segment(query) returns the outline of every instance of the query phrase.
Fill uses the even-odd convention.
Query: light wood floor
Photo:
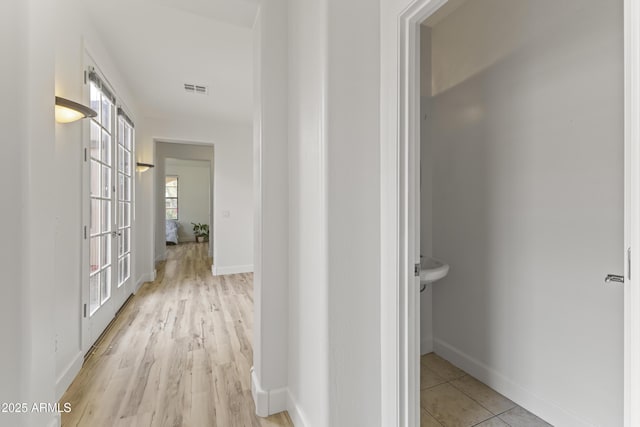
[[[126,306],[99,344],[61,400],[71,404],[72,412],[62,415],[62,425],[101,427],[183,426],[206,427],[293,426],[287,414],[283,413],[264,419],[256,417],[250,390],[250,368],[252,364],[253,291],[252,276],[248,274],[212,277],[210,270],[211,262],[207,255],[207,245],[192,243],[169,247],[168,260],[159,267],[157,281],[145,284]]]

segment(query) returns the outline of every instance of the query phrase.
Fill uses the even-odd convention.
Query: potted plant
[[[209,240],[209,225],[207,224],[196,223],[192,223],[193,227],[193,231],[196,239],[196,242],[208,242]]]

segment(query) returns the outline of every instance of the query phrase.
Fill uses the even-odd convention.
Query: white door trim
[[[393,114],[396,121],[382,124],[381,164],[382,174],[382,257],[383,261],[381,272],[383,286],[381,290],[382,311],[382,402],[390,402],[382,407],[382,424],[406,427],[418,426],[420,422],[419,319],[419,279],[414,276],[414,264],[419,262],[417,223],[416,217],[419,189],[419,147],[420,135],[418,127],[420,106],[419,38],[419,27],[422,21],[437,11],[448,0],[416,0],[394,18],[398,33],[386,32],[383,24],[383,36],[396,36],[391,52],[386,52],[383,45],[382,96],[381,103],[383,110],[387,105],[389,110],[382,111],[382,116]],[[397,62],[394,70],[385,68],[385,59],[395,57]],[[393,80],[394,87],[385,86]]]
[[[625,28],[624,34],[625,44],[625,165],[625,256],[624,327],[624,426],[629,427],[640,425],[640,291],[637,280],[640,266],[640,70],[640,3],[636,0],[625,0],[624,12]],[[632,249],[630,256],[627,256],[627,247]]]
[[[382,216],[382,290],[382,402],[390,402],[382,407],[382,424],[408,427],[419,426],[419,385],[417,339],[419,312],[416,308],[417,292],[412,275],[412,266],[419,255],[415,253],[415,201],[411,200],[419,182],[412,157],[419,140],[416,123],[419,117],[419,67],[419,24],[448,0],[415,0],[395,18],[392,28],[388,21],[382,23],[382,62],[381,115],[389,120],[381,124]],[[624,427],[640,426],[640,290],[636,279],[640,273],[640,3],[636,0],[625,0],[625,245],[624,252],[627,275],[625,284],[624,343]],[[631,256],[627,258],[627,248],[633,248]],[[385,11],[383,6],[382,15],[384,20]],[[629,270],[634,272],[629,279]]]

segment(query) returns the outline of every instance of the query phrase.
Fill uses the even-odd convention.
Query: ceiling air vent
[[[198,85],[185,83],[184,86],[185,91],[188,93],[200,94],[204,95],[208,94],[208,87],[203,85]]]

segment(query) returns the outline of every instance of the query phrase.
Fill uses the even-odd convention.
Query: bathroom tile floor
[[[421,357],[421,427],[547,427],[551,425],[519,406],[434,353],[429,353]]]

